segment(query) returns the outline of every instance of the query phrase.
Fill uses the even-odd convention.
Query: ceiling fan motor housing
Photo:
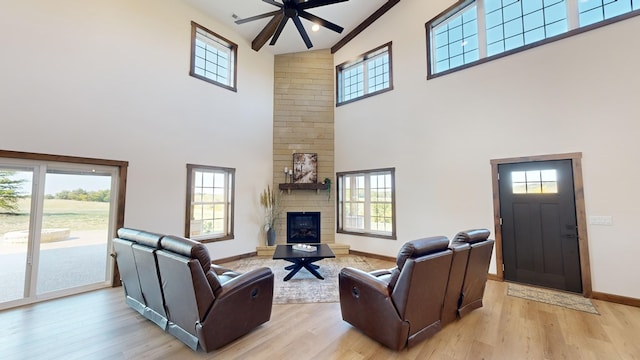
[[[343,28],[335,24],[307,12],[308,9],[347,1],[349,0],[284,0],[280,3],[274,0],[262,0],[265,2],[280,8],[280,10],[243,19],[235,20],[236,24],[240,24],[272,16],[271,20],[252,42],[252,48],[257,51],[271,38],[270,45],[274,45],[279,37],[288,19],[292,19],[298,31],[306,44],[307,48],[313,47],[310,39],[300,20],[300,16],[316,24],[337,32],[341,33]]]

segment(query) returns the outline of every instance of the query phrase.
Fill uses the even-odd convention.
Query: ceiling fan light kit
[[[281,9],[243,19],[235,20],[235,24],[241,24],[252,21],[269,17],[272,17],[265,27],[264,27],[252,42],[252,50],[259,51],[266,42],[271,38],[270,45],[275,45],[289,19],[293,21],[299,33],[309,50],[313,45],[300,19],[300,17],[310,21],[315,24],[322,26],[338,33],[342,33],[343,28],[333,23],[309,13],[305,10],[347,1],[349,0],[282,0],[282,3],[272,0],[261,0]]]

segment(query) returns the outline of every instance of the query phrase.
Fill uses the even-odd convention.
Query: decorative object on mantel
[[[284,183],[292,183],[293,181],[293,170],[288,168],[289,167],[284,167],[285,181]]]
[[[331,179],[329,178],[325,178],[323,182],[324,185],[326,185],[326,187],[328,195],[327,201],[330,201],[331,197],[331,192],[330,194],[331,186]]]
[[[317,183],[317,153],[293,153],[293,183]]]
[[[271,246],[275,245],[275,236],[276,238],[275,224],[279,215],[279,197],[276,192],[271,190],[269,184],[266,189],[261,193],[260,198],[260,202],[263,207],[265,211],[265,223],[264,228],[266,233],[267,241],[267,245]]]

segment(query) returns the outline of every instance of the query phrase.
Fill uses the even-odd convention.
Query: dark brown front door
[[[504,278],[507,280],[581,293],[582,286],[572,167],[572,160],[554,160],[498,165],[500,200],[500,215],[502,223],[502,239],[504,270]]]

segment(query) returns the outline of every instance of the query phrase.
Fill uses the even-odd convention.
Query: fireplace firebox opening
[[[287,243],[321,243],[320,230],[320,212],[287,212]]]

